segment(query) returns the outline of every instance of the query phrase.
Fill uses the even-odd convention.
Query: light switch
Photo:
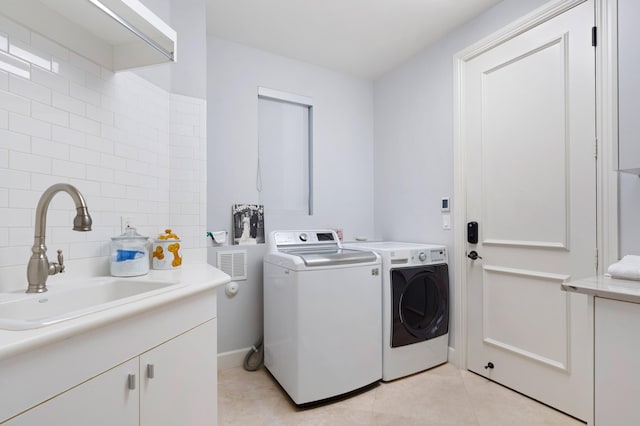
[[[451,228],[451,215],[449,214],[443,214],[442,217],[442,229],[446,230],[450,230]]]

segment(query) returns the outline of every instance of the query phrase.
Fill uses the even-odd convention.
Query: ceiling
[[[374,80],[401,64],[452,30],[475,17],[502,0],[207,0],[207,19],[208,33],[224,39],[364,78]]]

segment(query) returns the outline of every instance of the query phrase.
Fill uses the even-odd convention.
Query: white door
[[[589,419],[592,402],[592,347],[586,296],[561,291],[560,284],[566,280],[596,275],[596,231],[595,86],[594,50],[590,42],[594,17],[593,0],[589,0],[468,61],[464,79],[466,103],[463,110],[464,153],[467,221],[477,221],[479,228],[478,244],[467,243],[467,252],[475,251],[483,258],[467,259],[467,363],[468,369],[579,418]]]

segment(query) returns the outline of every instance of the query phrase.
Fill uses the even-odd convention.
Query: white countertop
[[[88,330],[165,305],[196,294],[228,283],[231,277],[207,263],[184,265],[181,269],[169,270],[150,270],[148,274],[134,279],[139,280],[179,282],[183,284],[176,289],[121,305],[48,326],[34,329],[16,331],[0,330],[0,360],[8,358],[16,355]],[[87,280],[95,279],[88,276]]]
[[[597,276],[568,282],[561,285],[563,290],[573,292],[611,299],[636,303],[640,303],[640,281],[611,278],[607,276]]]

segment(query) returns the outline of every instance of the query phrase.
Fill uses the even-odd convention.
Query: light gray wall
[[[177,31],[178,37],[177,41],[178,49],[177,62],[171,65],[171,91],[177,94],[205,99],[206,95],[207,65],[207,56],[206,43],[207,39],[206,28],[206,0],[171,0],[171,16],[170,25]]]
[[[640,255],[640,222],[639,218],[640,214],[640,177],[632,174],[624,173],[619,173],[619,257],[626,255]]]
[[[177,44],[178,60],[174,63],[162,65],[157,65],[140,68],[134,71],[139,75],[156,85],[166,90],[177,94],[206,99],[206,89],[206,0],[142,0],[142,3],[161,19],[173,28],[178,33]]]
[[[440,206],[440,197],[453,195],[453,58],[455,54],[544,4],[547,0],[505,0],[475,19],[469,22],[416,56],[407,63],[379,79],[374,85],[375,107],[374,121],[375,125],[375,203],[374,211],[376,235],[379,239],[443,244],[447,245],[451,254],[453,250],[453,232],[442,229]],[[451,281],[451,301],[455,297],[456,283]],[[456,206],[456,200],[451,198],[452,213]],[[451,333],[449,342],[453,344],[455,336]],[[450,330],[454,330],[455,324],[451,321]]]
[[[167,91],[171,91],[171,64],[164,64],[159,66],[155,65],[135,69],[134,72],[145,79]],[[171,25],[171,0],[140,0],[144,5],[167,24]]]
[[[314,216],[284,216],[269,213],[269,206],[265,206],[265,227],[267,232],[279,229],[305,229],[331,227],[343,228],[346,240],[361,235],[373,236],[373,86],[371,82],[212,37],[207,40],[208,62],[208,228],[212,231],[225,230],[231,232],[231,205],[237,203],[259,203],[259,195],[256,189],[257,143],[257,87],[261,86],[310,97],[314,105],[313,128],[313,172]],[[221,289],[218,301],[219,353],[250,347],[262,334],[262,279],[261,266],[264,246],[248,247],[249,279],[241,283],[239,295],[230,300]],[[215,264],[215,248],[209,250],[210,263]]]

